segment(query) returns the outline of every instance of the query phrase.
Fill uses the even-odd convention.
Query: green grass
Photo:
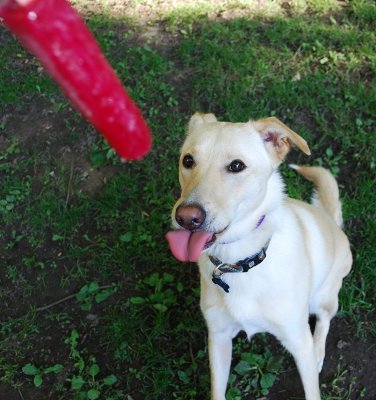
[[[4,249],[0,257],[0,298],[3,308],[0,325],[0,383],[42,397],[47,387],[56,399],[104,398],[108,399],[198,399],[207,396],[209,384],[205,325],[199,311],[199,280],[196,266],[177,264],[168,251],[163,235],[169,228],[170,210],[178,193],[177,160],[187,121],[194,111],[214,112],[221,120],[244,121],[250,118],[275,115],[307,139],[313,154],[311,159],[292,151],[289,161],[327,166],[337,175],[341,189],[346,230],[353,245],[354,267],[341,292],[340,317],[349,320],[361,338],[375,333],[374,323],[367,322],[373,312],[376,282],[375,263],[375,197],[376,145],[374,133],[376,117],[375,46],[376,7],[369,1],[353,1],[340,8],[336,2],[293,1],[283,8],[282,2],[271,2],[267,9],[261,9],[242,1],[178,3],[175,8],[168,2],[162,7],[146,0],[133,2],[113,15],[111,7],[104,1],[89,15],[88,22],[111,63],[148,120],[154,134],[153,151],[141,162],[121,164],[108,147],[70,107],[51,80],[40,71],[38,62],[28,55],[10,35],[1,30],[0,69],[0,133],[4,135],[0,156],[0,246]],[[288,359],[287,353],[264,350],[268,337],[261,337],[249,345],[242,337],[236,340],[228,399],[267,395]],[[291,196],[309,199],[311,187],[284,165],[282,169]],[[94,191],[86,191],[84,186],[97,171],[109,176],[105,185]],[[324,398],[337,398],[337,392],[327,383]],[[69,299],[44,311],[38,309],[69,295]],[[91,5],[83,0],[73,3],[85,13]],[[331,379],[336,385],[343,377],[341,367]],[[53,126],[49,132],[43,124],[48,122]]]

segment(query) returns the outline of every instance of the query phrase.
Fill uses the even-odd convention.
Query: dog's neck
[[[231,244],[243,239],[242,237],[234,237],[234,238],[226,240],[227,239],[221,240],[217,240],[215,243],[218,245],[226,245]],[[264,213],[258,220],[253,229],[254,230],[258,229],[263,223],[266,217],[266,216]]]
[[[272,233],[270,226],[273,222],[268,220],[268,215],[262,215],[254,225],[250,226],[247,233],[237,236],[233,236],[230,238],[218,238],[216,242],[208,249],[207,254],[215,257],[226,262],[235,262],[242,258],[247,257],[259,251],[270,240]]]
[[[207,254],[218,258],[226,262],[235,262],[240,259],[256,253],[272,238],[276,221],[281,217],[280,210],[285,198],[283,182],[278,172],[275,172],[268,181],[268,186],[266,194],[262,202],[257,209],[250,213],[241,220],[236,223],[226,234],[217,238],[216,242],[208,249]]]

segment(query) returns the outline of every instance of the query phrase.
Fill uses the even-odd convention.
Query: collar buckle
[[[221,261],[215,257],[209,256],[210,261],[216,266],[212,274],[212,279],[213,283],[218,285],[227,293],[229,293],[229,285],[223,281],[222,276],[225,273],[229,273],[248,272],[252,268],[260,264],[266,257],[266,251],[270,241],[270,239],[265,246],[260,250],[260,252],[251,257],[241,260],[234,264],[225,263]]]
[[[222,279],[223,271],[221,271],[220,267],[224,266],[226,264],[221,263],[215,268],[212,274],[212,281],[213,283],[218,285],[227,293],[229,293],[229,285],[225,283]]]

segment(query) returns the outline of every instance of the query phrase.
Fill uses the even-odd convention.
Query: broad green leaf
[[[176,287],[178,292],[180,293],[183,292],[184,288],[184,284],[183,286],[182,282],[178,282]]]
[[[88,289],[88,285],[84,285],[77,294],[76,297],[78,301],[82,301],[87,297],[89,288]]]
[[[79,390],[81,389],[85,382],[82,376],[74,376],[71,381],[71,388],[74,390]]]
[[[189,378],[186,373],[185,371],[178,371],[177,373],[180,379],[184,384],[188,384],[189,382]]]
[[[34,384],[36,387],[40,387],[42,385],[43,381],[42,374],[37,374],[36,376],[35,374],[34,380]]]
[[[90,389],[87,393],[87,398],[90,400],[95,400],[99,398],[100,394],[100,392],[96,389]]]
[[[97,303],[100,303],[106,300],[114,293],[114,289],[112,289],[108,288],[108,289],[103,290],[98,293],[95,295],[95,299]]]
[[[90,160],[93,167],[97,168],[102,167],[106,164],[107,160],[106,153],[102,151],[93,151],[90,156]]]
[[[281,368],[282,362],[282,358],[278,358],[278,357],[273,356],[271,357],[270,357],[267,363],[267,370],[270,372],[278,372]]]
[[[99,290],[99,286],[98,282],[90,282],[88,286],[88,292],[89,294],[93,294],[97,292]]]
[[[163,278],[164,282],[168,283],[172,283],[174,280],[174,276],[171,274],[165,272],[164,274],[163,272]]]
[[[22,368],[23,373],[27,375],[36,375],[40,372],[38,368],[34,365],[29,363]]]
[[[159,311],[162,312],[166,312],[168,308],[165,305],[161,304],[154,304],[153,307]]]
[[[145,299],[141,297],[131,297],[130,300],[131,303],[134,304],[143,304],[145,303]]]
[[[125,234],[121,235],[119,239],[120,239],[120,241],[124,243],[128,243],[131,242],[132,238],[132,233],[130,232],[126,232]]]
[[[59,373],[63,371],[64,369],[63,365],[59,364],[57,364],[51,367],[46,368],[43,372],[46,373]]]
[[[114,385],[117,381],[118,380],[116,376],[114,375],[110,375],[108,376],[103,379],[103,383],[108,386],[110,386]]]
[[[249,372],[251,369],[251,368],[248,362],[241,360],[235,367],[234,369],[238,374],[242,376]]]
[[[56,234],[55,233],[52,237],[52,241],[60,241],[64,239],[63,236]]]
[[[270,389],[273,385],[276,379],[276,375],[275,374],[267,373],[263,375],[260,380],[260,385],[262,389]]]
[[[100,369],[98,365],[96,364],[94,364],[90,366],[89,371],[89,375],[93,377],[94,377],[99,374]]]

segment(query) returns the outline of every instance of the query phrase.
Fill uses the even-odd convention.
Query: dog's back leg
[[[308,322],[307,324],[299,328],[291,327],[284,338],[279,337],[282,343],[290,352],[294,358],[303,384],[306,400],[320,400],[320,396],[318,372],[315,349],[313,339]]]
[[[337,312],[338,308],[338,294],[342,284],[342,279],[350,270],[352,262],[352,256],[349,248],[344,261],[341,260],[339,268],[335,265],[330,274],[323,285],[315,295],[311,305],[311,312],[316,315],[316,323],[314,333],[314,341],[319,373],[321,371],[325,356],[325,347],[327,335],[329,330],[330,322]]]
[[[314,335],[314,339],[315,351],[317,360],[318,372],[321,372],[325,356],[325,348],[327,335],[329,331],[330,322],[337,310],[338,306],[338,301],[331,303],[324,307],[323,306],[316,315],[316,321]]]

